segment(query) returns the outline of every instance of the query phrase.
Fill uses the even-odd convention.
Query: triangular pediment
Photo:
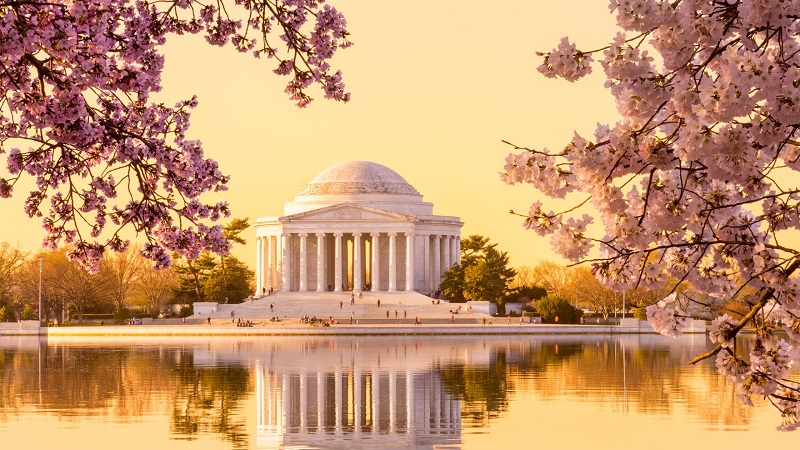
[[[415,220],[414,216],[397,213],[367,206],[350,203],[344,203],[314,210],[286,216],[278,218],[282,222],[323,222],[334,221],[391,222],[401,221],[406,222]]]

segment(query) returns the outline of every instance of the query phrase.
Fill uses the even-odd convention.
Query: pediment
[[[370,222],[381,222],[414,221],[414,216],[407,215],[365,206],[361,205],[345,203],[287,216],[284,216],[279,219],[282,222],[323,222],[336,221],[349,222],[353,221]]]

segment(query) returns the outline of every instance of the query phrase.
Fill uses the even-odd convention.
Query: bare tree
[[[566,293],[565,298],[569,299],[573,304],[587,307],[598,313],[602,314],[605,321],[611,313],[612,313],[621,306],[622,294],[603,287],[593,275],[590,268],[584,266],[581,266],[571,269],[568,287],[565,289]]]
[[[66,256],[68,249],[63,248],[53,252],[50,266],[54,296],[62,299],[74,308],[78,315],[78,322],[82,323],[84,310],[90,306],[99,304],[113,296],[112,282],[105,270],[93,275],[81,269],[77,262],[69,261]]]
[[[542,261],[531,268],[529,276],[534,280],[534,284],[545,288],[549,296],[565,296],[565,290],[570,282],[570,273],[572,269],[568,267],[560,265],[550,261]]]
[[[4,242],[0,244],[0,305],[11,302],[14,297],[13,292],[18,282],[18,274],[20,266],[25,262],[25,253],[21,251],[18,247],[12,247],[7,243]]]
[[[164,306],[171,302],[175,297],[174,293],[179,284],[177,275],[171,267],[163,269],[147,268],[141,271],[141,275],[133,290],[133,300],[137,305],[141,306],[149,312],[154,313],[162,310]]]
[[[130,299],[135,288],[144,272],[148,271],[148,264],[146,259],[141,255],[140,245],[136,244],[128,247],[125,251],[121,253],[111,252],[101,262],[101,273],[107,277],[112,291],[110,298],[113,304],[115,310],[124,308]]]

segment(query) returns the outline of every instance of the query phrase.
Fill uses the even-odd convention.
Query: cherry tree
[[[203,193],[225,190],[228,179],[216,162],[204,156],[201,142],[187,138],[191,110],[197,105],[197,98],[179,100],[172,106],[151,101],[151,94],[161,90],[161,74],[164,64],[163,45],[171,34],[202,33],[209,45],[227,46],[275,61],[274,73],[288,77],[285,92],[302,108],[312,100],[308,90],[315,84],[321,87],[325,98],[348,102],[340,71],[331,70],[329,61],[337,50],[350,45],[343,15],[322,0],[56,0],[45,2],[32,0],[0,0],[0,155],[5,155],[6,165],[0,172],[0,197],[11,197],[24,178],[32,178],[35,188],[27,193],[24,209],[29,216],[41,218],[45,230],[44,247],[52,250],[64,243],[73,246],[68,256],[90,271],[97,271],[105,249],[122,251],[130,244],[120,233],[128,228],[147,237],[142,253],[161,268],[171,264],[171,251],[193,259],[204,250],[224,253],[230,249],[220,226],[211,223],[230,214],[227,202],[206,204],[200,198]]]
[[[718,370],[736,384],[739,397],[748,404],[753,396],[766,398],[782,413],[782,430],[797,429],[800,385],[786,378],[797,367],[800,332],[800,245],[786,235],[800,228],[798,170],[800,166],[800,0],[611,0],[610,5],[620,30],[606,47],[584,52],[565,37],[554,50],[539,54],[544,60],[539,70],[543,75],[574,81],[591,72],[597,59],[621,117],[617,123],[599,124],[592,134],[579,132],[561,149],[553,151],[513,145],[516,150],[507,157],[502,179],[509,184],[528,183],[550,198],[575,198],[575,208],[554,212],[537,200],[525,215],[524,226],[550,238],[554,251],[573,262],[590,262],[593,272],[606,286],[619,290],[636,287],[657,288],[671,278],[703,295],[703,300],[675,292],[647,310],[650,322],[663,334],[676,335],[691,317],[714,316],[709,332],[715,347],[691,362],[715,357]],[[743,289],[757,292],[744,315],[725,310],[726,301]],[[757,330],[751,350],[745,355],[735,338],[748,325]]]

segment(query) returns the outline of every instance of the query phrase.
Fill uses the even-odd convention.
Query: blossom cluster
[[[649,307],[647,316],[657,331],[676,336],[689,316],[713,319],[711,329],[719,369],[737,382],[743,399],[752,394],[767,395],[782,412],[785,430],[797,426],[798,386],[784,380],[788,369],[798,363],[796,347],[800,341],[800,249],[787,246],[786,232],[800,229],[800,138],[800,0],[690,0],[675,2],[660,0],[610,0],[610,7],[620,29],[605,47],[586,53],[565,37],[553,51],[538,54],[545,60],[538,70],[546,76],[574,81],[590,72],[593,57],[597,59],[621,117],[616,123],[599,124],[592,134],[578,131],[559,152],[517,146],[507,158],[501,177],[507,184],[529,183],[547,197],[560,198],[577,193],[590,200],[562,213],[548,212],[541,197],[535,200],[523,226],[550,237],[554,251],[573,262],[588,261],[603,284],[616,289],[656,288],[671,280],[678,290],[689,288],[703,297],[688,303],[669,298]],[[756,327],[763,351],[739,356],[735,337],[744,326]],[[732,297],[753,293],[746,311],[723,316]],[[591,206],[598,225],[585,228],[585,206]],[[782,344],[770,336],[780,327],[790,338]]]
[[[161,48],[170,34],[203,33],[211,45],[233,45],[236,49],[277,59],[277,73],[291,77],[289,95],[303,107],[312,99],[305,91],[314,83],[321,86],[327,98],[348,101],[340,73],[332,71],[328,62],[337,49],[350,46],[344,16],[321,0],[240,0],[205,3],[193,0],[66,0],[39,2],[0,0],[0,155],[6,155],[5,169],[0,172],[0,197],[11,197],[21,178],[33,177],[36,189],[28,193],[24,208],[28,216],[41,218],[46,233],[42,244],[48,248],[71,243],[69,256],[94,273],[105,250],[123,251],[128,245],[123,232],[126,228],[145,235],[149,243],[142,252],[160,266],[169,266],[171,252],[192,258],[204,250],[226,253],[229,247],[219,227],[206,224],[230,215],[227,202],[207,203],[200,200],[203,193],[225,191],[228,180],[215,161],[205,157],[201,142],[187,138],[191,110],[197,106],[197,98],[179,101],[173,107],[150,101],[151,93],[160,91],[164,58]]]

